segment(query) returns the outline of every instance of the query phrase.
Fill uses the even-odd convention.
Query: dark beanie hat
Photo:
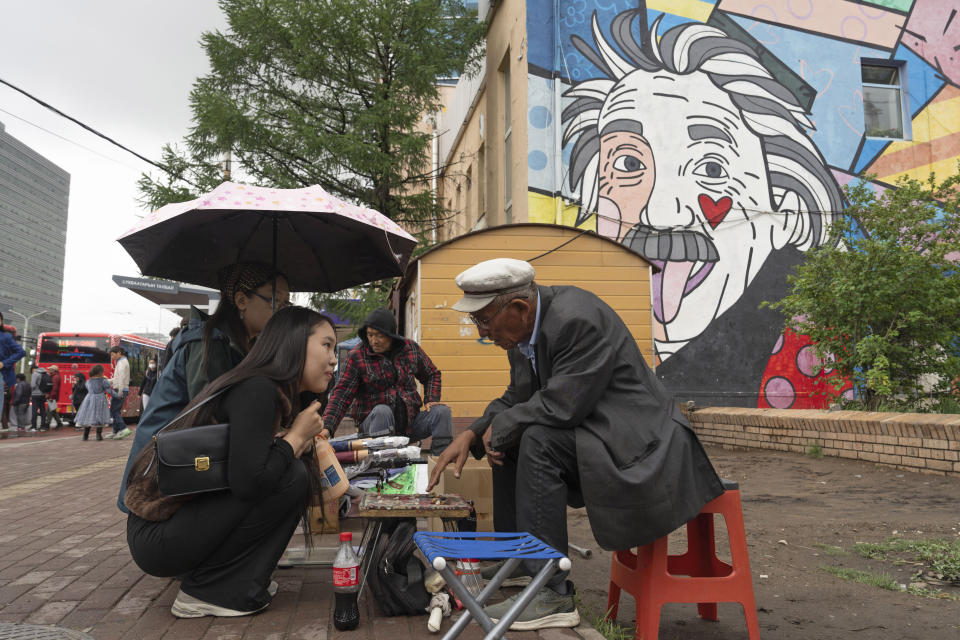
[[[404,338],[396,334],[397,329],[396,320],[392,312],[385,308],[379,308],[369,313],[358,332],[359,337],[365,342],[367,342],[366,333],[366,328],[371,327],[395,340],[403,340]]]

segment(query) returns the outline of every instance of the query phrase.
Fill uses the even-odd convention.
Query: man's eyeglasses
[[[282,300],[278,299],[275,304],[277,310],[282,309],[291,305],[291,302],[288,300]],[[273,300],[269,297],[263,295],[256,291],[251,291],[252,294],[258,297],[263,300],[267,303],[273,305]]]
[[[508,306],[511,301],[519,299],[528,297],[524,295],[522,296],[515,296],[509,300],[499,302],[497,311],[495,312],[487,318],[483,319],[479,318],[474,314],[468,314],[471,321],[476,325],[478,329],[485,330],[489,329],[490,322],[501,312]]]

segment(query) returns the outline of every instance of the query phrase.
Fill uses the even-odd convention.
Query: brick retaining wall
[[[806,453],[811,445],[818,445],[824,455],[861,460],[917,472],[960,477],[960,415],[884,413],[879,412],[729,408],[701,408],[687,414],[701,441],[728,447],[746,447]]]

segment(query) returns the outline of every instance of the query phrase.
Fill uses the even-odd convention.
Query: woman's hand
[[[299,413],[290,427],[282,438],[290,444],[294,451],[295,456],[299,457],[313,442],[314,437],[325,431],[322,416],[320,412],[320,402],[316,400]]]

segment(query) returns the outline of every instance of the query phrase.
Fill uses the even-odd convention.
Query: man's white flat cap
[[[521,290],[534,280],[535,270],[528,262],[507,258],[496,258],[479,263],[460,273],[455,279],[456,285],[464,291],[464,296],[452,307],[459,312],[473,313],[487,306],[499,295]]]

